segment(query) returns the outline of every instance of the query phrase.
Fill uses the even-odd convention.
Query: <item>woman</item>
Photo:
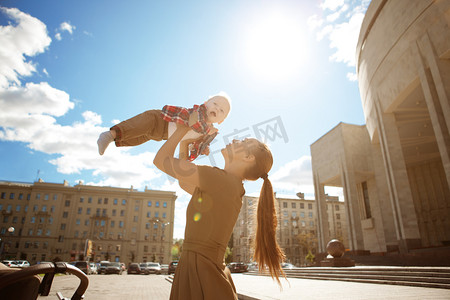
[[[234,141],[221,151],[225,161],[224,169],[206,166],[198,166],[186,160],[185,155],[181,154],[179,159],[174,157],[175,150],[182,137],[191,129],[182,125],[178,125],[176,131],[165,143],[155,156],[154,163],[160,170],[177,179],[181,187],[192,196],[187,209],[187,219],[182,254],[175,275],[170,299],[238,299],[230,272],[224,263],[224,255],[227,244],[230,238],[242,204],[242,197],[245,193],[242,180],[256,180],[260,177],[264,179],[257,210],[257,226],[255,242],[255,259],[261,269],[268,267],[271,276],[279,282],[279,276],[284,274],[280,265],[284,258],[284,254],[276,242],[276,217],[273,190],[267,175],[273,164],[273,159],[270,151],[266,146],[255,139],[246,139],[242,141]],[[186,141],[180,145],[182,153],[187,153]]]

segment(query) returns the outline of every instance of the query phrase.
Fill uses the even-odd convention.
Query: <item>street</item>
[[[85,300],[94,299],[98,300],[117,299],[169,299],[171,284],[165,279],[169,275],[127,275],[125,271],[122,275],[89,275],[89,285],[85,295]],[[38,300],[50,300],[57,299],[56,292],[61,292],[63,296],[70,299],[74,293],[80,282],[76,276],[72,275],[57,275],[54,279],[49,296],[39,296]]]

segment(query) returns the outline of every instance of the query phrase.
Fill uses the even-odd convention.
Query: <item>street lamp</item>
[[[6,241],[1,238],[0,239],[0,258],[4,259],[3,258],[3,253],[5,246]],[[16,229],[12,226],[7,229],[7,230],[10,235],[14,235],[13,234],[15,230]],[[9,252],[9,247],[5,250]],[[11,243],[10,241],[9,244]]]

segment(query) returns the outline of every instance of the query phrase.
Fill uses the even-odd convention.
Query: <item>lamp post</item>
[[[156,236],[158,236],[158,232],[159,230],[160,242],[160,246],[159,251],[156,251],[159,256],[160,263],[162,263],[162,261],[164,258],[164,251],[161,251],[162,245],[163,247],[163,236],[165,228],[165,226],[170,224],[170,222],[164,222],[164,221],[157,218],[150,219],[154,225],[153,232],[157,231],[156,232]],[[154,237],[153,241],[156,241]],[[155,227],[156,224],[156,229]],[[154,236],[155,238],[155,233]]]
[[[0,238],[0,258],[3,259],[3,253],[5,246],[6,241],[4,239]],[[15,230],[16,229],[12,226],[7,229],[7,230],[10,236],[12,236]],[[6,253],[10,252],[9,251],[9,247],[6,248]],[[9,244],[12,242],[10,241],[7,243]]]

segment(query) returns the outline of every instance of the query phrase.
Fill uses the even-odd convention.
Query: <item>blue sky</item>
[[[98,135],[116,123],[149,109],[159,109],[168,104],[188,107],[202,103],[210,96],[224,90],[231,98],[232,110],[225,122],[218,126],[220,134],[211,146],[212,155],[196,160],[201,164],[224,166],[219,151],[231,138],[258,137],[269,145],[274,155],[274,164],[269,176],[278,195],[294,196],[298,192],[304,192],[307,199],[314,199],[314,193],[311,170],[310,145],[340,122],[365,124],[355,72],[354,52],[362,19],[370,1],[326,0],[259,1],[255,0],[203,1],[55,1],[44,0],[14,1],[4,0],[0,5],[0,180],[32,182],[39,178],[47,182],[62,183],[65,179],[73,186],[81,180],[84,184],[155,189],[176,191],[179,196],[176,207],[174,237],[181,238],[184,232],[185,211],[189,198],[176,184],[152,165],[153,158],[162,143],[150,141],[138,147],[120,148],[111,145],[103,156],[98,155],[96,142]],[[247,194],[256,195],[259,191],[262,181],[245,183]],[[341,192],[330,190],[330,194]]]

